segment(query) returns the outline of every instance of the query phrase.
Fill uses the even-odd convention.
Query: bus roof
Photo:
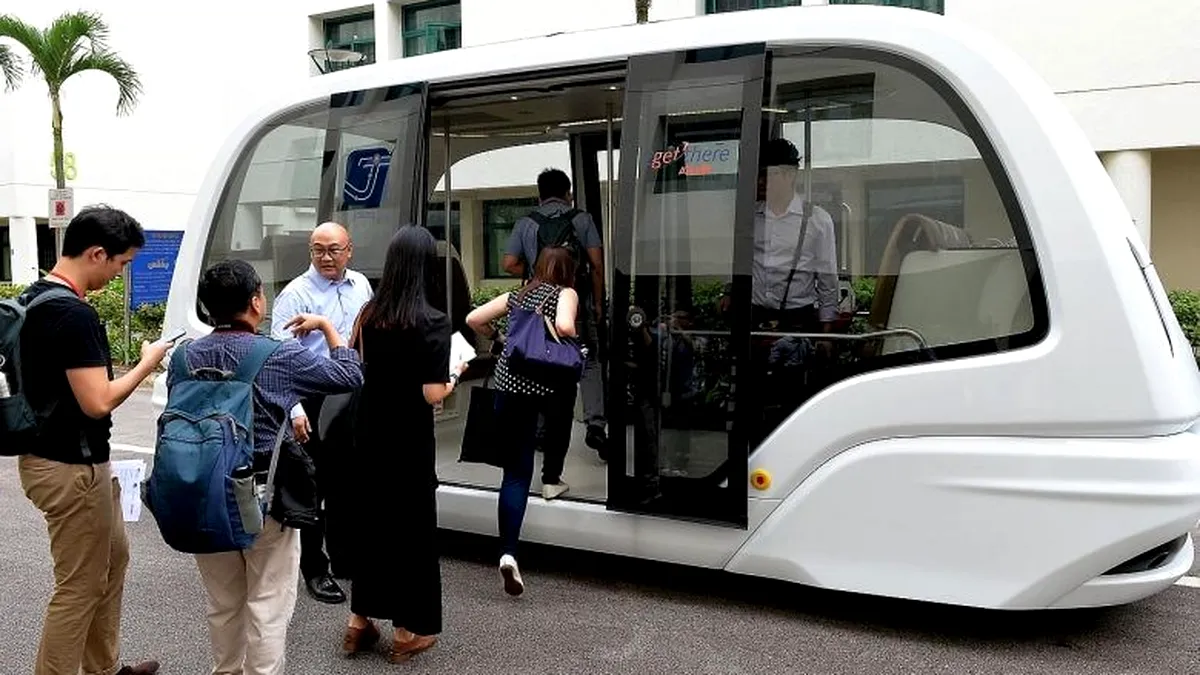
[[[306,84],[278,97],[268,109],[283,110],[339,92],[423,82],[434,85],[479,78],[618,62],[635,55],[751,43],[874,48],[912,58],[944,76],[945,58],[929,58],[934,50],[985,52],[989,61],[1019,63],[992,39],[962,23],[938,14],[904,8],[860,5],[829,5],[813,7],[787,7],[707,15],[643,24],[626,25],[473,46],[380,62],[369,66],[352,68],[311,78]]]

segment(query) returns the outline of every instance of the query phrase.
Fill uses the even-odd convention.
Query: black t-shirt
[[[44,411],[54,402],[54,408],[40,430],[39,437],[30,450],[30,454],[50,460],[75,464],[100,464],[109,461],[111,416],[94,420],[83,413],[68,382],[66,371],[79,368],[105,367],[112,380],[112,366],[107,335],[96,311],[84,301],[71,297],[62,297],[49,300],[28,312],[21,333],[22,377],[29,403],[35,410]],[[54,282],[39,280],[30,286],[30,298],[55,286]]]

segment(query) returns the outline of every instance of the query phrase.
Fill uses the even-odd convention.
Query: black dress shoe
[[[161,665],[156,661],[148,661],[133,665],[127,665],[118,670],[116,675],[156,675]]]
[[[346,601],[346,596],[341,588],[333,578],[327,575],[322,575],[306,580],[307,589],[310,595],[315,599],[321,602],[329,604],[339,604]]]
[[[596,425],[588,425],[585,437],[585,444],[598,451],[599,458],[603,461],[607,461],[608,451],[608,441],[603,427]]]

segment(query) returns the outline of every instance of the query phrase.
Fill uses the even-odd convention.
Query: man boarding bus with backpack
[[[71,220],[64,235],[61,258],[47,276],[31,285],[20,297],[0,302],[0,454],[17,457],[21,485],[27,497],[45,516],[54,566],[54,591],[45,615],[41,639],[33,671],[35,675],[95,675],[153,675],[160,666],[152,661],[130,666],[119,665],[121,607],[129,552],[121,506],[120,487],[109,467],[111,414],[161,362],[166,352],[166,343],[143,344],[139,363],[123,376],[114,380],[109,344],[97,312],[86,301],[86,292],[105,288],[144,244],[143,228],[128,214],[108,206],[87,207]]]
[[[579,297],[579,310],[577,316],[577,334],[588,355],[579,388],[582,392],[587,444],[598,451],[601,459],[607,459],[607,440],[605,432],[604,391],[598,351],[600,321],[603,317],[604,297],[603,248],[596,225],[590,214],[571,206],[571,179],[560,169],[545,169],[537,178],[540,203],[535,210],[515,223],[502,260],[505,271],[529,281],[541,250],[548,246],[561,246],[571,251],[576,267],[574,289]]]
[[[262,282],[249,262],[234,260],[217,263],[203,273],[198,296],[216,327],[210,335],[179,345],[169,361],[167,404],[160,418],[154,465],[143,497],[165,541],[178,551],[194,554],[209,599],[208,618],[216,674],[279,675],[284,672],[286,634],[297,597],[300,548],[297,526],[311,523],[315,493],[311,461],[293,440],[289,413],[302,397],[347,393],[362,385],[362,365],[356,352],[350,349],[327,317],[297,314],[286,326],[298,337],[320,331],[330,348],[328,357],[315,354],[297,340],[279,341],[256,333],[267,312]]]

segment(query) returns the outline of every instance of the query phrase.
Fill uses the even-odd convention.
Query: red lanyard
[[[85,295],[73,281],[61,275],[52,272],[47,275],[52,276],[64,282],[81,300],[86,300]]]

